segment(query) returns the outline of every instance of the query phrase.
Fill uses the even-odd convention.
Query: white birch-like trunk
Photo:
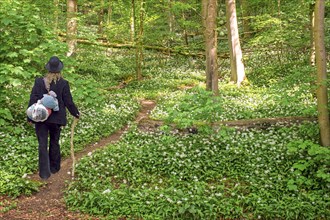
[[[77,0],[67,0],[67,37],[66,42],[67,40],[68,50],[67,55],[68,57],[75,53],[77,42]]]
[[[245,74],[245,70],[243,62],[243,56],[240,44],[238,29],[236,10],[236,5],[235,0],[226,0],[227,17],[227,21],[228,35],[230,49],[231,71],[231,80],[237,83],[239,87],[246,77]]]

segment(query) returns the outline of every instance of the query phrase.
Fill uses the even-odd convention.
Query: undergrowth
[[[272,219],[277,218],[284,219],[299,219],[324,218],[329,215],[330,196],[329,191],[329,178],[323,174],[329,172],[329,152],[310,141],[305,139],[305,133],[300,131],[306,127],[315,127],[315,123],[285,128],[279,126],[271,127],[265,130],[257,130],[253,129],[239,130],[222,128],[211,135],[207,134],[183,135],[164,132],[154,132],[148,133],[133,129],[118,144],[109,146],[106,150],[96,151],[83,158],[77,166],[77,179],[70,186],[66,195],[66,202],[71,208],[95,215],[105,216],[109,219],[125,218],[130,219],[218,219],[224,217],[232,219]],[[309,164],[302,167],[305,162]],[[319,174],[314,173],[317,169]]]
[[[122,218],[131,219],[215,219],[223,218],[243,219],[326,219],[330,214],[329,187],[329,150],[318,145],[318,126],[314,123],[298,124],[286,127],[280,124],[270,126],[266,129],[248,129],[222,128],[215,130],[207,125],[217,121],[294,116],[316,117],[316,102],[310,88],[309,79],[302,77],[306,72],[294,71],[295,76],[285,76],[269,85],[263,86],[261,82],[253,82],[240,88],[223,81],[219,82],[220,96],[215,97],[205,89],[204,83],[205,75],[199,61],[193,62],[182,57],[154,57],[154,53],[146,54],[143,81],[136,81],[131,62],[124,63],[133,56],[128,50],[125,55],[113,57],[106,53],[114,54],[119,51],[109,51],[101,56],[95,56],[94,65],[99,65],[100,69],[91,69],[85,60],[90,54],[82,54],[72,65],[80,66],[77,70],[65,75],[72,86],[72,93],[82,115],[75,132],[75,148],[78,152],[85,146],[111,134],[134,119],[139,109],[139,100],[150,99],[157,101],[157,106],[149,115],[154,119],[163,120],[166,125],[153,132],[144,132],[134,128],[127,132],[121,141],[102,150],[91,152],[78,163],[76,171],[77,179],[70,184],[66,192],[65,200],[69,208],[110,219]],[[0,128],[1,145],[0,152],[0,193],[15,197],[24,194],[28,195],[38,189],[38,182],[29,181],[26,174],[37,172],[37,143],[33,129],[25,123],[24,105],[13,102],[11,107],[16,107],[17,116],[12,121],[13,125]],[[61,135],[62,156],[68,156],[70,151],[70,128],[66,125]],[[176,124],[180,129],[193,127],[197,128],[195,132],[183,134],[171,130],[169,124]],[[125,81],[122,88],[108,89]]]

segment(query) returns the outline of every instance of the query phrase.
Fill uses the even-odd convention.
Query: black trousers
[[[39,145],[38,149],[39,153],[39,176],[43,179],[49,178],[52,173],[54,174],[60,170],[61,157],[60,150],[59,140],[60,138],[61,126],[58,124],[44,122],[35,124],[35,129]],[[48,146],[48,136],[49,138],[49,149]]]

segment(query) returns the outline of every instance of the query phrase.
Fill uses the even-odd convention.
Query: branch
[[[97,38],[96,41],[91,41],[87,39],[81,38],[77,38],[77,43],[88,45],[92,45],[105,47],[112,48],[128,48],[126,49],[137,48],[135,47],[137,46],[132,43],[111,43],[106,40],[108,39],[102,38]],[[182,50],[169,48],[165,47],[157,46],[144,45],[143,48],[147,50],[155,50],[163,53],[167,55],[173,54],[177,54],[186,56],[199,57],[204,57],[206,53],[202,52],[191,52],[187,50]],[[225,53],[217,56],[220,58],[229,58],[229,54]],[[65,33],[60,33],[59,36],[65,39],[66,35]]]

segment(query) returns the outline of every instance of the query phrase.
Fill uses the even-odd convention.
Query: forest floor
[[[52,176],[43,183],[45,183],[38,192],[30,196],[22,196],[11,200],[8,198],[5,199],[11,201],[14,205],[16,202],[16,207],[6,212],[2,213],[0,211],[0,219],[7,220],[13,220],[17,219],[24,220],[63,220],[61,219],[79,220],[86,219],[95,220],[100,218],[93,217],[77,212],[69,211],[67,208],[63,197],[64,191],[71,180],[71,176],[70,172],[72,168],[72,160],[70,156],[62,161],[60,171]],[[82,151],[75,153],[75,157],[76,161],[93,151],[107,146],[112,143],[119,141],[122,135],[128,128],[127,126],[108,137],[102,139],[96,143],[88,146]],[[148,119],[150,111],[155,107],[156,103],[148,100],[143,100],[141,103],[141,108],[135,120],[136,124],[137,123],[144,119]],[[31,180],[40,180],[38,173],[28,176]],[[5,198],[0,198],[0,200]]]

